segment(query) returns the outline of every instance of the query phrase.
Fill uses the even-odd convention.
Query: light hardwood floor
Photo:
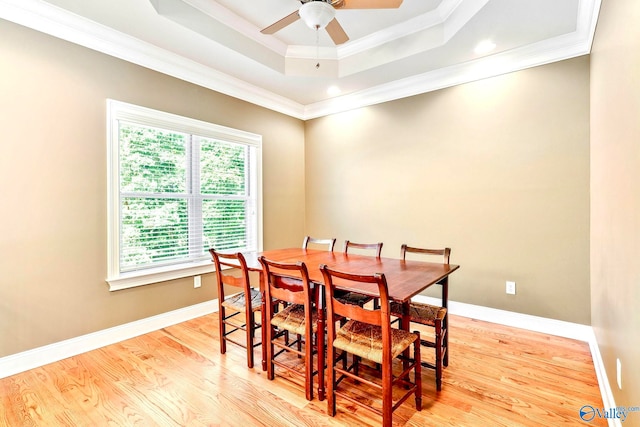
[[[338,400],[338,413],[334,419],[326,415],[326,401],[305,401],[303,387],[280,374],[271,382],[260,368],[260,351],[256,350],[257,366],[253,369],[247,369],[244,350],[230,344],[226,355],[219,355],[217,314],[212,314],[160,330],[0,380],[0,425],[5,426],[238,426],[373,426],[381,424],[378,416]],[[423,411],[416,412],[413,399],[409,399],[394,413],[394,424],[403,426],[510,426],[607,425],[600,418],[586,424],[580,420],[579,409],[584,405],[602,408],[602,402],[588,345],[583,342],[516,329],[456,316],[450,316],[450,363],[444,374],[442,391],[436,393],[433,372],[426,369],[423,374]]]

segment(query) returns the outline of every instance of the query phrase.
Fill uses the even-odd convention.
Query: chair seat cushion
[[[336,337],[333,343],[334,347],[375,362],[382,363],[382,327],[352,320],[350,320],[336,332]],[[400,354],[416,340],[417,335],[407,331],[391,328],[391,357],[394,358]]]
[[[305,313],[304,306],[299,304],[293,304],[288,306],[283,310],[275,314],[271,320],[272,325],[281,329],[285,329],[293,333],[301,335],[305,335],[306,331]],[[317,332],[317,313],[313,309],[311,314],[312,320],[312,332]]]
[[[232,309],[236,311],[244,311],[246,306],[246,302],[244,292],[242,292],[226,297],[222,304],[224,307]],[[261,308],[262,295],[258,290],[251,288],[251,310],[254,312],[260,310]]]
[[[429,326],[434,327],[436,319],[444,319],[448,309],[442,307],[416,302],[410,302],[410,310],[411,322],[413,322]],[[390,306],[391,314],[398,317],[402,317],[402,304],[397,302],[391,302]]]
[[[335,294],[335,298],[339,301],[344,304],[350,304],[362,306],[368,302],[374,299],[374,298],[366,295],[360,294],[356,292],[350,292],[346,291],[336,290]]]

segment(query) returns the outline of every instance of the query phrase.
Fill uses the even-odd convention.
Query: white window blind
[[[260,205],[259,166],[261,138],[257,135],[110,100],[109,105],[110,148],[110,239],[109,282],[115,289],[150,283],[158,271],[178,277],[189,275],[189,264],[207,265],[210,261],[209,249],[244,251],[257,250],[260,246]],[[148,280],[140,278],[150,274]]]

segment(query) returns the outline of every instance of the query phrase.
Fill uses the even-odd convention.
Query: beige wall
[[[592,322],[617,406],[640,406],[640,241],[640,25],[640,3],[636,0],[603,0],[592,53],[591,80],[591,217],[591,274]],[[616,381],[616,358],[622,361],[622,389],[618,388]],[[634,413],[624,422],[624,426],[640,426],[640,414]]]
[[[265,248],[299,244],[304,228],[304,125],[300,121],[27,29],[1,20],[0,29],[0,174],[2,208],[0,214],[0,357],[41,346],[216,298],[213,275],[205,276],[202,288],[194,289],[191,280],[178,280],[110,293],[106,282],[106,99],[111,98],[248,131],[263,135]]]
[[[452,248],[452,262],[463,266],[451,277],[451,300],[585,324],[590,324],[589,261],[589,57],[582,57],[306,122],[306,229],[309,234],[365,242],[384,241],[383,256],[398,257],[401,243],[419,246]],[[505,295],[506,280],[517,281],[517,295]]]
[[[593,321],[618,404],[638,405],[638,350],[633,344],[638,332],[636,268],[638,215],[637,179],[639,98],[637,28],[639,6],[630,0],[605,0],[591,64],[592,186],[591,216],[592,310],[589,291],[589,59],[584,57],[311,121],[307,123],[234,99],[3,21],[0,27],[0,178],[2,194],[0,254],[0,357],[215,298],[213,276],[205,277],[202,289],[193,289],[191,280],[180,280],[109,293],[106,277],[106,185],[105,98],[112,98],[262,134],[264,138],[264,202],[265,248],[297,245],[304,233],[363,241],[385,241],[384,256],[398,256],[400,243],[453,247],[453,262],[463,266],[452,278],[452,300],[587,324]],[[615,357],[623,359],[623,391],[615,387]],[[504,295],[504,280],[516,280],[518,295]]]

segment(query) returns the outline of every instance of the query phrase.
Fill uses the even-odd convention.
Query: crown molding
[[[468,19],[486,4],[489,0],[443,0],[437,8],[429,12],[414,17],[409,20],[381,30],[359,39],[350,41],[343,45],[323,48],[328,58],[343,58],[379,47],[391,41],[406,37],[434,26],[444,24],[464,2],[467,8],[474,11]],[[159,14],[165,14],[162,10],[164,4],[184,3],[198,10],[222,24],[232,28],[247,37],[269,49],[283,56],[303,57],[311,57],[316,48],[312,46],[288,46],[276,38],[262,34],[259,28],[215,1],[205,0],[150,0]]]
[[[286,46],[275,37],[260,33],[260,29],[217,2],[209,0],[149,0],[158,14],[215,42],[223,40],[226,47],[285,76],[319,77],[314,65],[318,59],[331,60],[337,58],[338,65],[324,69],[323,77],[339,78],[365,71],[443,46],[487,4],[489,0],[443,0],[436,9],[413,17],[407,20],[338,46]]]
[[[398,99],[548,63],[580,56],[590,52],[601,0],[580,0],[578,25],[575,32],[516,49],[493,55],[473,61],[425,73],[313,104],[304,105],[208,67],[79,16],[40,0],[0,0],[0,18],[5,19],[50,35],[207,88],[301,120],[306,120]]]
[[[171,52],[125,34],[42,1],[36,0],[0,0],[0,18],[4,19],[35,30],[109,55],[183,80],[296,118],[302,118],[304,109],[303,105],[254,85],[220,72]]]
[[[303,119],[307,120],[408,97],[525,69],[589,54],[592,46],[601,0],[580,0],[579,19],[577,27],[574,32],[508,51],[481,58],[461,64],[439,69],[374,87],[358,92],[337,97],[324,101],[306,105],[304,109]]]
[[[386,28],[361,38],[337,47],[337,57],[340,59],[367,51],[379,47],[392,41],[410,36],[414,34],[445,23],[450,16],[466,1],[471,3],[472,7],[476,12],[486,4],[489,0],[443,0],[441,4],[434,10],[424,14],[416,16],[406,21]]]
[[[437,9],[429,13],[414,17],[404,22],[339,46],[325,47],[303,46],[289,46],[286,53],[286,61],[293,58],[300,59],[308,59],[309,64],[301,69],[308,71],[297,74],[317,76],[317,72],[312,66],[317,58],[327,60],[337,60],[339,64],[331,77],[344,77],[385,65],[404,58],[423,53],[436,48],[444,46],[454,36],[487,4],[489,0],[445,0]],[[285,67],[285,73],[293,75],[289,71],[289,67]]]
[[[461,64],[439,69],[374,87],[360,92],[345,95],[305,106],[303,118],[307,120],[358,108],[391,101],[496,76],[554,62],[584,55],[590,52],[591,42],[573,33],[536,43],[525,47],[500,53]]]
[[[199,10],[205,14],[241,33],[267,48],[283,56],[287,54],[287,45],[278,39],[261,33],[259,28],[245,19],[219,4],[218,2],[209,0],[179,0]],[[158,6],[162,0],[150,0],[158,11]]]

